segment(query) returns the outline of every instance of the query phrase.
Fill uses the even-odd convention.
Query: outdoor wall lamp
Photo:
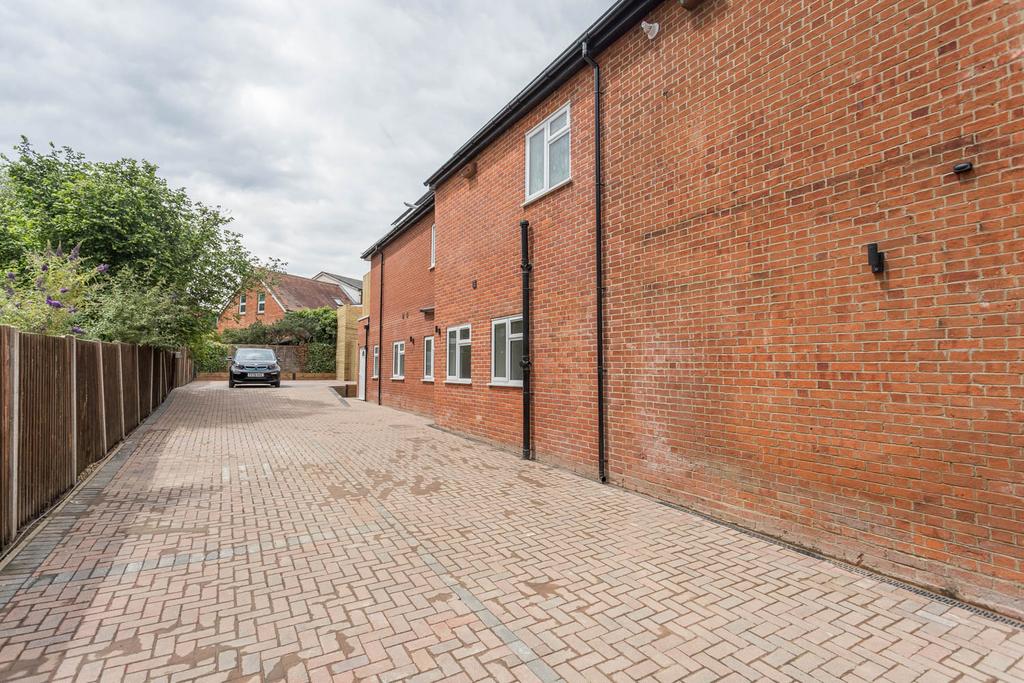
[[[878,274],[883,273],[885,269],[885,265],[884,252],[879,251],[877,243],[872,243],[867,246],[868,262],[871,268],[873,274]]]
[[[953,168],[953,172],[958,175],[970,172],[973,168],[973,163],[969,161],[957,163]]]
[[[436,326],[435,324],[435,333],[436,335],[440,335],[440,331],[441,333],[439,326]]]

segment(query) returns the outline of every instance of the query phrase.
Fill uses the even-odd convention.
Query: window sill
[[[436,266],[433,265],[428,268],[429,271],[434,271]]]
[[[572,179],[571,177],[529,198],[521,205],[524,208],[546,197],[552,193],[572,183]]]
[[[394,376],[390,377],[391,381],[395,381],[404,382],[404,376]]]
[[[460,379],[446,379],[444,384],[468,385],[472,384],[472,380]]]
[[[379,381],[379,376],[375,375],[370,377],[372,378],[370,379],[377,381]]]
[[[424,383],[428,383],[432,384],[434,383],[434,379],[432,378],[423,378],[422,381]]]
[[[521,382],[491,382],[486,386],[497,388],[517,388],[521,389],[523,385]]]

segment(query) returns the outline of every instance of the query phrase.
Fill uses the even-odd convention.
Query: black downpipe
[[[520,223],[522,287],[523,353],[520,363],[523,375],[522,397],[523,401],[523,436],[522,459],[529,460],[533,459],[531,440],[531,368],[532,362],[530,356],[530,294],[532,266],[529,255],[529,221],[523,219]]]
[[[384,253],[382,248],[380,255],[379,301],[378,332],[378,350],[377,354],[378,372],[377,380],[378,386],[378,405],[382,405],[383,347],[383,301],[384,269]]]
[[[594,160],[595,188],[595,242],[596,327],[597,389],[598,445],[598,470],[599,480],[604,484],[608,480],[606,451],[604,339],[604,291],[603,268],[603,227],[602,210],[603,190],[601,144],[602,140],[601,117],[601,89],[600,66],[589,54],[586,39],[582,44],[583,59],[593,68],[594,98]]]

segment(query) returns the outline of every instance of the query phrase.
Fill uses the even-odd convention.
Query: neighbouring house
[[[312,277],[312,279],[325,282],[332,282],[340,286],[354,304],[361,304],[362,298],[363,280],[340,275],[323,271]]]
[[[872,0],[831,3],[619,0],[427,179],[430,191],[362,255],[372,263],[359,349],[367,400],[432,416],[439,426],[526,451],[527,455],[1013,615],[1024,616],[1024,195],[1020,44],[1024,15],[1006,3]],[[530,317],[524,320],[520,224],[527,221]]]
[[[247,327],[258,321],[266,326],[281,320],[288,311],[326,307],[334,309],[359,303],[344,287],[333,281],[318,280],[285,273],[275,273],[259,286],[236,296],[220,315],[217,328],[219,333],[227,329]]]

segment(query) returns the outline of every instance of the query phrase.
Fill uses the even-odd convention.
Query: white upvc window
[[[570,123],[570,105],[566,104],[526,134],[525,195],[528,202],[570,181],[571,140]]]
[[[434,336],[428,336],[423,339],[424,356],[423,363],[423,381],[434,381]]]
[[[524,329],[522,315],[492,320],[492,333],[491,356],[492,376],[491,383],[495,385],[512,386],[522,386],[523,372],[520,363],[523,356],[523,335]]]
[[[447,376],[446,381],[450,383],[471,383],[471,324],[447,328]]]
[[[405,341],[397,341],[393,343],[392,372],[392,379],[404,379],[405,361]]]
[[[436,265],[436,224],[432,224],[431,228],[430,241],[430,268],[433,269]]]
[[[240,314],[245,314],[247,306],[247,298],[245,293],[240,294],[238,312]]]
[[[258,292],[257,313],[261,314],[265,313],[266,303],[266,297],[265,292]]]
[[[376,379],[379,378],[380,360],[380,350],[379,345],[374,345],[373,350],[372,378]]]

